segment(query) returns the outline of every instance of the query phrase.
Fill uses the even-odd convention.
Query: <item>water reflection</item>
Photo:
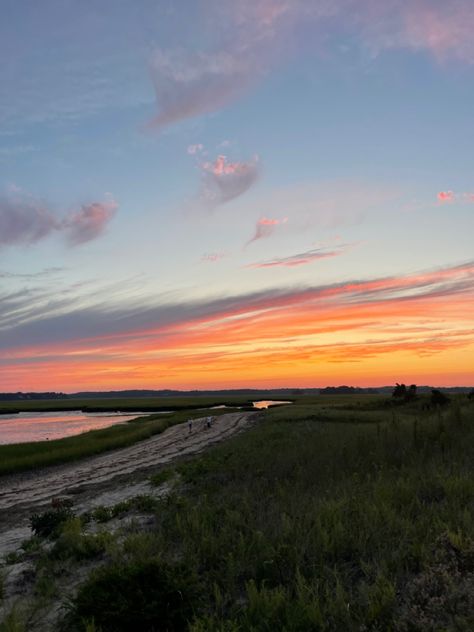
[[[61,411],[59,412],[28,412],[11,415],[0,415],[0,444],[8,444],[52,440],[75,435],[91,430],[104,428],[117,424],[121,424],[144,414],[137,412],[132,414],[110,413],[93,413],[89,414],[78,411]]]
[[[265,409],[271,406],[282,405],[286,404],[290,404],[294,403],[292,401],[272,400],[259,400],[261,401],[256,401],[252,402],[254,408],[259,409]]]

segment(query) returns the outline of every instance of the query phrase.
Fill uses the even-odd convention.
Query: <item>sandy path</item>
[[[210,429],[205,428],[204,420],[193,420],[193,432],[189,435],[186,423],[173,426],[160,434],[129,447],[88,458],[80,461],[26,473],[0,478],[0,555],[11,550],[29,535],[28,518],[38,508],[49,504],[53,497],[73,494],[75,507],[81,510],[96,506],[98,496],[104,504],[113,504],[131,496],[131,489],[136,490],[138,485],[144,494],[148,483],[138,483],[139,479],[145,477],[146,471],[162,464],[168,463],[180,457],[199,453],[210,445],[220,442],[244,429],[254,422],[258,413],[232,413],[219,416]]]

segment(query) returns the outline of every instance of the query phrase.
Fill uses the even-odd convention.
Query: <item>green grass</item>
[[[41,400],[22,400],[0,401],[0,413],[3,411],[8,413],[37,411],[44,412],[82,410],[91,412],[128,411],[152,411],[171,411],[204,408],[225,404],[232,406],[242,406],[248,404],[253,400],[268,399],[268,395],[261,397],[257,394],[250,396],[194,396],[172,397],[93,399],[63,399]]]
[[[195,632],[254,632],[278,630],[284,632],[375,631],[467,631],[474,626],[474,406],[461,397],[444,409],[425,413],[418,402],[392,408],[380,399],[354,397],[313,402],[298,398],[296,405],[268,410],[260,424],[199,456],[173,466],[179,483],[169,497],[144,503],[155,515],[155,526],[90,541],[73,524],[65,534],[59,560],[46,551],[48,576],[61,578],[65,565],[72,574],[91,551],[100,553],[102,569],[83,584],[63,630],[86,630],[84,621],[100,620],[102,632],[110,630],[91,600],[84,599],[104,586],[103,578],[127,577],[127,592],[134,588],[133,576],[152,565],[158,575],[164,568],[171,582],[180,577],[196,577],[200,594],[189,596],[188,623],[180,628]],[[128,596],[114,584],[117,603],[127,603]],[[147,630],[146,624],[137,619],[135,629]]]
[[[154,533],[132,535],[120,546],[110,564],[137,564],[153,558],[164,564],[186,564],[190,574],[197,574],[207,598],[194,604],[194,615],[188,626],[194,632],[286,630],[302,632],[336,630],[470,630],[474,619],[473,585],[474,577],[474,423],[474,406],[456,406],[421,418],[411,409],[393,411],[379,410],[379,424],[362,418],[361,423],[334,423],[318,419],[315,411],[302,405],[269,411],[263,424],[200,457],[178,466],[184,485],[183,491],[161,504]]]

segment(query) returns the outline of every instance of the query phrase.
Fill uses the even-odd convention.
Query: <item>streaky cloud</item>
[[[322,248],[314,249],[286,257],[281,257],[248,265],[245,267],[252,268],[263,268],[286,267],[298,267],[312,263],[318,260],[340,256],[346,252],[350,245],[341,245],[340,247],[333,249],[324,249]]]
[[[120,343],[124,338],[129,341],[151,338],[156,341],[164,340],[174,331],[187,327],[195,328],[204,325],[211,328],[231,317],[248,317],[259,313],[267,314],[294,309],[312,312],[340,307],[346,310],[356,306],[365,306],[373,312],[374,306],[396,304],[408,306],[411,301],[417,304],[449,297],[474,297],[474,260],[462,264],[415,274],[359,280],[350,280],[327,285],[272,289],[237,295],[232,295],[192,301],[159,302],[151,299],[126,298],[127,294],[110,299],[108,304],[98,298],[108,293],[113,298],[112,292],[102,289],[97,296],[97,303],[85,302],[67,294],[62,295],[58,290],[47,290],[0,296],[0,349],[12,349],[30,346],[82,341],[87,345]],[[23,313],[22,319],[18,320],[17,313]]]

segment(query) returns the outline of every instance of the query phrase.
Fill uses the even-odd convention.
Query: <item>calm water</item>
[[[274,400],[260,400],[258,401],[253,401],[252,404],[255,409],[265,409],[270,406],[277,405],[290,404],[294,403],[290,401]],[[214,409],[237,408],[242,408],[238,406],[230,406],[223,404],[220,405],[217,405],[210,408],[210,410]]]
[[[130,420],[150,413],[135,412],[131,414],[113,413],[109,412],[88,414],[80,411],[61,411],[57,412],[28,412],[11,415],[0,415],[0,444],[9,444],[52,440],[75,435],[91,430],[105,428],[112,425],[125,423]],[[272,405],[292,404],[290,401],[272,400],[260,400],[252,402],[255,409],[264,409]],[[226,408],[225,404],[214,408]]]
[[[269,407],[270,406],[288,404],[292,404],[292,402],[290,401],[274,400],[259,400],[261,401],[256,401],[252,402],[254,408],[259,409],[265,409]]]
[[[0,444],[6,444],[32,442],[57,439],[82,433],[91,430],[105,428],[112,425],[124,423],[145,413],[122,414],[118,413],[95,413],[87,414],[80,411],[62,411],[45,413],[31,412],[10,415],[0,415]]]

